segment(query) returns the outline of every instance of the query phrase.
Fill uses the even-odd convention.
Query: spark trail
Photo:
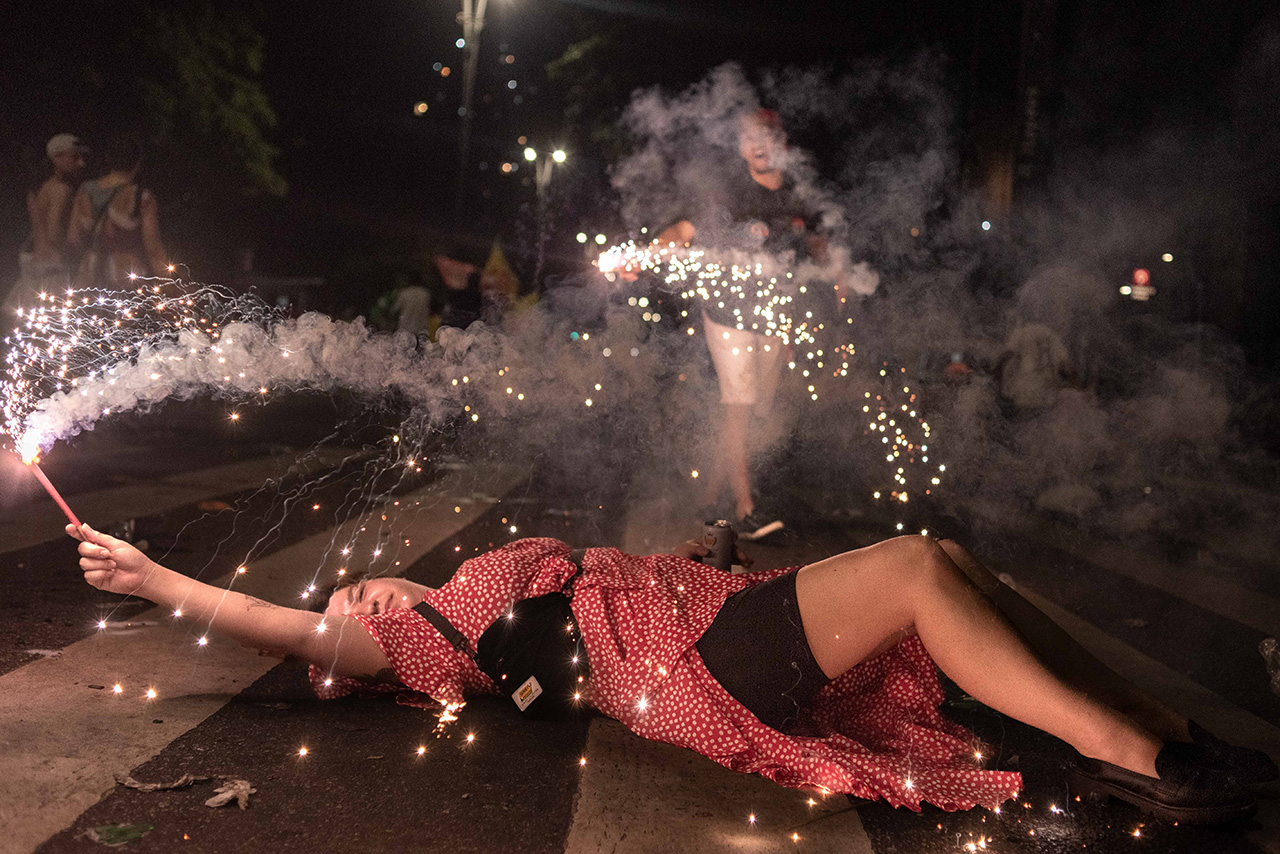
[[[905,505],[912,495],[932,495],[939,487],[946,465],[929,459],[928,448],[933,435],[917,395],[907,382],[905,368],[892,368],[886,361],[871,375],[860,378],[853,364],[857,350],[847,331],[855,325],[848,300],[850,293],[865,293],[856,284],[842,288],[823,277],[834,277],[856,282],[856,277],[835,277],[847,258],[822,268],[808,263],[796,275],[786,257],[736,251],[709,253],[705,250],[631,241],[606,248],[595,264],[608,281],[635,279],[640,273],[657,277],[663,291],[692,305],[728,312],[735,328],[771,338],[788,353],[787,368],[801,378],[806,398],[816,403],[824,393],[841,401],[863,398],[862,413],[872,416],[863,433],[882,444],[892,483],[871,493],[874,500],[890,499]],[[649,310],[648,298],[629,298],[628,303],[645,310],[644,321],[658,324],[661,312]],[[859,395],[850,385],[851,373],[866,389]],[[692,336],[698,327],[690,323],[685,331]]]

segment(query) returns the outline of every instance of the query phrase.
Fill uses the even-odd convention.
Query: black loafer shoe
[[[1224,741],[1206,730],[1194,721],[1189,721],[1189,731],[1194,743],[1200,747],[1223,768],[1232,781],[1241,786],[1263,784],[1276,780],[1280,775],[1275,762],[1265,753],[1259,750],[1235,746]]]
[[[1192,824],[1220,824],[1246,819],[1256,811],[1256,803],[1252,795],[1233,783],[1207,759],[1201,749],[1192,744],[1168,743],[1160,750],[1155,763],[1159,777],[1145,776],[1099,760],[1078,756],[1069,768],[1072,793],[1084,799],[1105,801],[1110,797],[1116,797],[1162,819]]]

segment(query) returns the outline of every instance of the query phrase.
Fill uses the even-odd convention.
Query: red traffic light
[[[1142,286],[1148,285],[1150,281],[1150,271],[1144,268],[1136,268],[1133,272],[1133,281],[1135,285]]]

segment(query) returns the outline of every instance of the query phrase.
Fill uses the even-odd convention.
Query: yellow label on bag
[[[542,689],[535,676],[531,676],[512,693],[511,697],[521,712],[526,710],[531,703],[542,693]]]

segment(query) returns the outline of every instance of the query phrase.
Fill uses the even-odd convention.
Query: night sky
[[[396,1],[369,5],[354,22],[348,4],[277,5],[267,17],[268,56],[263,78],[282,121],[276,138],[283,151],[281,167],[290,182],[288,213],[337,219],[345,228],[352,217],[373,228],[403,229],[408,220],[466,232],[472,228],[454,218],[461,50],[454,45],[461,32],[455,4]],[[477,107],[467,211],[492,229],[496,215],[532,195],[519,189],[520,176],[499,173],[502,161],[520,163],[521,135],[568,145],[576,162],[601,172],[583,128],[564,122],[556,89],[547,83],[544,68],[570,45],[597,33],[626,34],[615,59],[623,97],[634,85],[684,87],[721,62],[735,60],[750,68],[819,63],[839,66],[864,56],[941,44],[949,53],[963,54],[977,24],[968,13],[926,3],[877,5],[854,10],[848,3],[802,4],[803,13],[787,12],[775,3],[548,2],[544,0],[496,0],[488,6],[477,85]],[[281,245],[271,253],[305,265],[306,258]],[[430,106],[425,116],[414,115],[413,106],[423,100]],[[447,79],[432,67],[438,62],[452,70]],[[474,199],[487,188],[493,202]],[[1012,86],[1012,68],[1001,83]]]
[[[558,232],[617,231],[607,171],[620,155],[619,138],[602,139],[635,90],[656,85],[677,92],[727,60],[742,64],[751,79],[781,67],[822,67],[838,73],[876,62],[902,62],[923,49],[944,57],[945,81],[955,112],[954,144],[967,169],[984,135],[1016,123],[1024,15],[1035,9],[1052,23],[1045,55],[1051,70],[1041,133],[1046,159],[1058,162],[1143,144],[1170,129],[1208,139],[1227,126],[1232,132],[1267,136],[1265,98],[1243,111],[1238,106],[1243,56],[1266,57],[1269,4],[1255,0],[1223,6],[1185,0],[1171,4],[1105,3],[1094,0],[1007,0],[987,4],[891,3],[664,2],[656,0],[492,0],[482,38],[471,149],[461,198],[458,194],[458,109],[461,87],[459,5],[431,0],[388,0],[366,4],[236,0],[225,7],[247,17],[263,39],[261,86],[279,120],[266,139],[280,150],[274,168],[289,186],[283,198],[247,194],[214,176],[188,181],[183,169],[199,172],[210,159],[194,153],[183,166],[157,156],[147,173],[161,200],[166,239],[204,281],[227,280],[245,248],[253,249],[257,269],[272,274],[326,276],[334,292],[329,308],[340,313],[365,312],[373,299],[407,278],[432,278],[429,256],[441,251],[481,261],[494,238],[519,242],[535,197],[519,138],[543,150],[563,145],[570,159],[554,180]],[[16,247],[27,231],[22,188],[42,179],[44,140],[67,129],[100,146],[110,128],[133,122],[134,72],[163,76],[178,71],[131,42],[137,22],[112,30],[113,8],[132,8],[143,18],[163,7],[136,0],[124,7],[61,2],[21,9],[1,36],[5,100],[21,106],[0,120],[0,152],[7,161],[0,210],[0,273],[7,283],[16,273]],[[1249,186],[1270,188],[1248,215],[1252,245],[1274,244],[1277,180],[1266,164],[1273,140],[1258,147]],[[548,64],[583,44],[595,44],[585,79],[549,79]],[[114,41],[124,45],[124,61],[80,73],[62,59]],[[1275,265],[1274,253],[1254,256],[1253,278],[1261,282]],[[800,137],[822,167],[832,140]],[[65,75],[91,77],[65,85]],[[175,8],[200,9],[199,0]]]

